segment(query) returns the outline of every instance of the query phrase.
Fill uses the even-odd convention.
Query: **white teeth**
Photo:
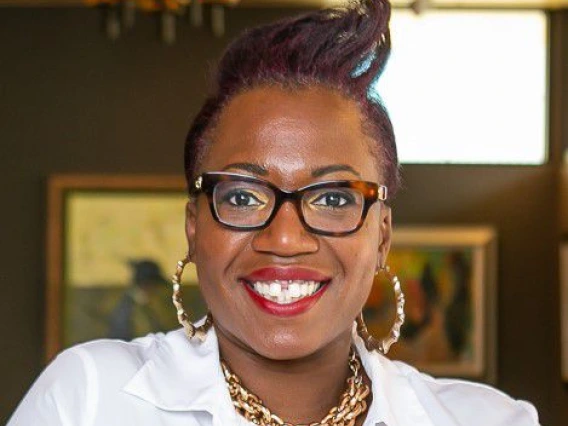
[[[278,283],[274,283],[271,283],[269,289],[269,295],[274,297],[278,297],[281,293],[281,285]]]
[[[321,283],[316,281],[286,280],[288,281],[276,280],[272,281],[255,282],[251,284],[256,293],[269,300],[281,304],[287,304],[292,303],[304,297],[311,296],[321,287]]]
[[[300,285],[297,283],[293,283],[288,286],[288,291],[290,296],[296,298],[301,296],[301,294]]]

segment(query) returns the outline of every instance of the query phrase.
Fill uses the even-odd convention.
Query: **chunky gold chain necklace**
[[[271,412],[256,395],[244,388],[238,376],[237,377],[222,360],[221,365],[233,404],[237,412],[247,420],[256,425],[265,426],[354,426],[357,417],[366,411],[367,407],[366,399],[370,392],[369,387],[364,383],[361,364],[356,352],[352,349],[349,360],[349,367],[353,374],[346,380],[347,388],[341,397],[339,405],[332,408],[326,416],[319,422],[310,423],[305,425],[294,425],[284,421],[279,417]]]

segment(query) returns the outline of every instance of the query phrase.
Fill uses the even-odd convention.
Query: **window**
[[[401,163],[543,164],[547,158],[547,17],[542,11],[437,11],[418,16],[409,11],[395,10],[391,26],[393,50],[390,61],[376,88],[391,116],[395,130]]]

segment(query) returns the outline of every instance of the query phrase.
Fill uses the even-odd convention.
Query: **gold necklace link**
[[[354,426],[357,418],[367,410],[367,404],[366,399],[370,392],[369,387],[364,383],[361,364],[356,352],[352,349],[349,360],[349,365],[352,375],[346,380],[347,388],[341,396],[339,405],[332,408],[326,416],[319,422],[295,425],[284,421],[268,409],[260,398],[245,388],[242,384],[239,377],[231,371],[224,361],[220,361],[222,368],[236,412],[255,425],[266,426]]]

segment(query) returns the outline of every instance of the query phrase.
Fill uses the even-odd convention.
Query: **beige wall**
[[[168,47],[158,44],[153,20],[140,18],[133,32],[113,45],[97,32],[100,24],[96,11],[67,9],[51,10],[0,9],[0,186],[2,190],[0,264],[0,376],[4,384],[0,405],[0,424],[6,419],[42,367],[44,312],[45,178],[52,173],[182,173],[182,144],[189,121],[203,99],[208,63],[216,58],[228,39],[216,40],[206,32],[182,28],[176,46]],[[568,423],[568,389],[560,381],[559,323],[557,273],[558,226],[556,168],[553,164],[540,167],[405,166],[406,187],[395,204],[395,221],[400,224],[494,224],[499,230],[498,314],[499,318],[498,386],[515,396],[533,401],[540,410],[544,425],[560,426]],[[567,139],[568,86],[562,75],[568,75],[568,34],[564,28],[568,22],[568,14],[556,14],[553,19],[552,116],[553,163],[559,159],[559,148]],[[228,17],[229,38],[246,26],[270,20],[284,14],[280,10],[232,10]]]

